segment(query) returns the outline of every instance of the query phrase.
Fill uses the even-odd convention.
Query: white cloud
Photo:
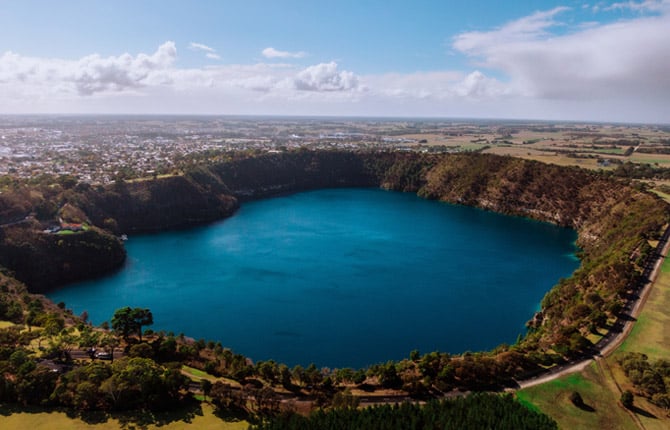
[[[549,32],[551,28],[562,24],[554,19],[566,9],[559,8],[546,12],[540,12],[513,22],[489,32],[472,32],[461,34],[454,39],[453,48],[471,57],[478,65],[503,72],[509,79],[509,92],[523,96],[547,99],[627,101],[634,97],[649,99],[658,103],[670,96],[670,24],[670,15],[644,17],[584,28],[559,36]]]
[[[503,44],[520,43],[530,40],[535,40],[548,35],[548,29],[552,27],[561,24],[553,17],[569,9],[564,7],[558,7],[548,11],[536,12],[529,16],[511,22],[496,30],[484,32],[466,32],[455,37],[453,45],[455,49],[470,55],[476,55],[485,54],[490,50]]]
[[[102,57],[97,54],[90,55],[75,61],[24,57],[8,51],[0,57],[0,85],[20,85],[28,96],[37,93],[66,95],[73,92],[80,95],[87,96],[98,93],[121,92],[137,89],[147,85],[159,84],[164,82],[161,72],[171,67],[176,57],[176,48],[174,42],[168,41],[163,44],[152,54],[139,54],[135,56],[126,53],[119,56]]]
[[[319,92],[338,91],[347,91],[359,88],[359,79],[354,73],[347,71],[338,71],[338,65],[334,62],[328,63],[321,63],[307,68],[299,72],[293,81],[296,89],[304,91],[315,91]]]
[[[609,6],[604,8],[604,10],[629,10],[637,12],[659,12],[666,11],[670,9],[670,1],[666,0],[646,0],[639,2],[633,1],[621,2],[615,3]]]
[[[418,72],[406,74],[394,73],[389,74],[365,76],[364,79],[368,86],[371,92],[382,96],[386,96],[398,99],[444,99],[454,96],[453,88],[463,77],[462,72],[449,71],[444,72]]]
[[[304,58],[307,54],[302,51],[297,52],[281,51],[271,47],[263,49],[262,54],[265,57],[271,59],[276,58],[280,58],[284,59],[289,58]]]
[[[469,74],[460,82],[454,87],[455,93],[459,96],[474,99],[480,99],[495,98],[506,94],[508,90],[497,80],[486,76],[478,70],[476,70]]]
[[[213,48],[204,44],[193,42],[189,42],[189,49],[194,51],[203,52],[205,53],[205,57],[209,59],[217,60],[221,59],[220,55],[215,52],[217,51]]]
[[[189,49],[197,51],[203,51],[212,53],[217,51],[216,50],[206,45],[200,43],[192,42],[189,45]]]

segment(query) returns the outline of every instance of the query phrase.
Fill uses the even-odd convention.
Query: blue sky
[[[0,113],[155,113],[479,117],[651,122],[670,123],[670,0],[602,1],[417,1],[210,1],[72,1],[0,0]]]

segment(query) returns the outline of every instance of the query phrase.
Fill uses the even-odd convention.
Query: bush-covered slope
[[[195,170],[192,175],[167,177],[156,180],[146,180],[130,182],[118,182],[102,190],[89,188],[74,197],[74,204],[82,208],[94,223],[122,233],[157,231],[187,226],[216,220],[231,215],[238,207],[237,200],[229,194],[227,189],[218,179],[207,172],[199,175]]]
[[[22,224],[3,229],[0,233],[0,265],[10,268],[16,277],[29,286],[32,292],[44,292],[58,285],[83,279],[95,277],[118,268],[125,260],[126,254],[121,241],[115,237],[96,228],[72,234],[49,234],[37,229],[31,224]]]

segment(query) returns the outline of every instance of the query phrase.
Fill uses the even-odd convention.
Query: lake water
[[[154,315],[154,329],[216,341],[255,360],[273,359],[290,365],[311,363],[331,367],[358,367],[408,356],[410,350],[458,352],[490,349],[502,343],[514,343],[547,291],[562,277],[568,277],[577,267],[574,231],[547,224],[418,198],[412,194],[370,189],[338,189],[307,192],[243,204],[235,216],[215,224],[186,230],[131,237],[126,244],[129,260],[124,268],[112,276],[59,289],[48,296],[56,302],[64,301],[77,315],[86,309],[95,324],[110,320],[115,309],[125,306],[150,308]]]

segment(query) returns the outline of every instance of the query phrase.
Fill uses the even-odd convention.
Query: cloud
[[[176,58],[176,48],[174,42],[169,41],[161,45],[153,55],[138,54],[135,58],[128,54],[124,54],[118,57],[111,57],[103,58],[97,55],[85,57],[78,62],[72,79],[76,86],[78,92],[83,95],[90,95],[98,92],[111,91],[121,91],[131,88],[138,88],[151,82],[152,73],[170,67]]]
[[[168,41],[163,44],[152,54],[139,54],[135,56],[126,53],[118,56],[102,57],[97,54],[90,55],[75,61],[23,57],[8,51],[0,57],[0,84],[19,84],[30,94],[37,92],[68,94],[74,91],[79,95],[88,96],[98,93],[113,92],[121,92],[140,88],[147,85],[158,84],[164,81],[161,72],[171,67],[176,58],[176,48],[174,42]]]
[[[189,49],[194,51],[203,52],[205,53],[205,57],[209,59],[217,60],[221,59],[220,55],[215,52],[217,51],[213,48],[204,44],[193,42],[189,42]]]
[[[505,86],[495,79],[486,76],[481,72],[477,70],[469,74],[460,82],[456,85],[454,87],[455,94],[462,97],[477,99],[495,98],[507,93]]]
[[[216,50],[206,45],[200,43],[192,42],[189,45],[189,49],[197,51],[203,51],[212,53],[217,51]]]
[[[347,71],[338,71],[338,65],[334,62],[328,63],[321,63],[307,68],[299,72],[294,80],[295,88],[302,91],[315,91],[320,92],[343,91],[356,90],[359,86],[359,79],[354,73]]]
[[[282,59],[291,58],[304,58],[307,54],[302,51],[297,52],[281,51],[271,47],[263,49],[262,54],[265,57],[270,59],[277,58],[284,58]]]
[[[544,12],[539,12],[488,32],[470,32],[459,35],[454,39],[453,47],[468,56],[479,66],[499,71],[506,75],[509,92],[522,96],[547,99],[586,100],[617,100],[623,102],[634,97],[654,99],[658,102],[670,96],[670,45],[667,41],[670,27],[670,14],[646,17],[577,29],[560,35],[550,32],[552,28],[566,25],[555,19],[566,8],[558,8]]]
[[[363,77],[371,93],[399,100],[424,100],[431,99],[440,100],[450,98],[454,96],[454,88],[464,77],[463,73],[458,71],[442,71],[438,72],[391,73],[379,75],[370,75]]]
[[[640,2],[633,1],[621,2],[615,3],[603,9],[607,11],[612,10],[630,10],[636,12],[659,12],[666,11],[670,9],[670,1],[666,0],[645,0]]]
[[[513,21],[498,29],[486,32],[466,32],[455,37],[453,44],[454,48],[469,55],[477,55],[486,54],[489,50],[493,49],[497,46],[505,44],[520,43],[530,40],[535,40],[548,35],[548,29],[552,27],[561,24],[553,18],[562,12],[569,10],[567,7],[558,7],[551,10],[536,12],[529,16]]]

